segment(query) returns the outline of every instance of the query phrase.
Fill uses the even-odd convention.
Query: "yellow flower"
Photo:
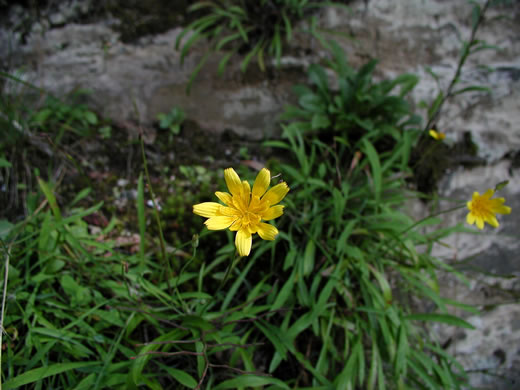
[[[279,231],[275,227],[262,221],[269,221],[282,215],[284,206],[277,204],[288,194],[289,188],[285,182],[276,185],[267,191],[271,178],[269,170],[263,168],[257,176],[252,189],[247,181],[241,181],[239,176],[231,167],[224,171],[225,181],[231,194],[224,192],[216,192],[215,194],[225,205],[214,202],[201,203],[193,206],[193,212],[198,215],[209,218],[204,222],[209,230],[222,230],[228,228],[232,231],[237,231],[235,245],[240,256],[249,256],[252,244],[252,235],[256,233],[264,240],[274,240]]]
[[[433,138],[438,141],[440,141],[444,140],[446,136],[445,133],[439,132],[433,129],[432,129],[430,130],[429,131],[429,135]]]
[[[467,206],[470,211],[467,216],[466,221],[471,225],[475,223],[479,229],[483,229],[485,221],[495,228],[499,225],[495,215],[498,213],[501,214],[511,214],[511,208],[503,205],[505,198],[499,198],[491,199],[494,193],[494,189],[488,189],[482,196],[478,192],[474,192],[471,201],[467,202]]]

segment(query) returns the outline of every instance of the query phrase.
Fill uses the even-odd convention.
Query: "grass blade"
[[[72,370],[102,364],[99,362],[75,362],[73,363],[58,363],[51,366],[37,368],[24,373],[4,383],[2,387],[5,390],[15,389],[21,386],[36,382],[43,379]]]

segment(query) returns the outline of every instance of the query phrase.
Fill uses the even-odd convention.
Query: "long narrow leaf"
[[[72,363],[60,363],[45,367],[42,367],[31,370],[3,383],[1,389],[6,390],[15,389],[25,385],[37,382],[48,377],[60,374],[68,371],[91,366],[100,365],[102,362],[76,362]]]

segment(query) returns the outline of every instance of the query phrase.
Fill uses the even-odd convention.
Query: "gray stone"
[[[464,329],[465,337],[452,340],[448,350],[452,354],[456,355],[459,361],[468,371],[471,385],[483,389],[513,390],[518,388],[520,381],[520,360],[518,356],[520,341],[520,330],[514,323],[520,321],[520,307],[517,303],[500,305],[488,311],[484,311],[480,315],[467,318],[467,321],[476,328],[472,330]],[[455,328],[444,327],[444,332],[454,334],[458,332]]]
[[[232,75],[222,79],[215,77],[219,56],[214,56],[203,69],[192,88],[191,95],[186,95],[186,86],[192,71],[201,57],[202,47],[186,58],[184,65],[180,65],[180,54],[172,47],[182,29],[178,29],[147,39],[152,41],[145,44],[132,45],[119,42],[116,33],[104,24],[82,25],[70,24],[60,29],[53,29],[43,34],[31,34],[18,59],[19,63],[36,63],[35,69],[26,69],[25,75],[27,80],[42,88],[61,95],[78,88],[87,88],[91,90],[90,103],[101,115],[112,118],[116,123],[131,120],[151,126],[159,112],[168,112],[175,106],[182,108],[190,118],[198,122],[202,127],[217,133],[230,129],[247,138],[260,139],[276,131],[275,122],[277,116],[282,110],[282,102],[287,100],[291,84],[282,81],[276,85],[259,80],[253,83],[243,84]]]

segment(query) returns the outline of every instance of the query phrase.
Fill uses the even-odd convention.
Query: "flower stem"
[[[425,133],[429,130],[435,122],[440,113],[443,106],[446,101],[453,96],[453,88],[459,81],[462,69],[468,57],[471,53],[471,49],[476,39],[476,34],[478,29],[484,20],[484,15],[486,11],[490,4],[491,0],[487,0],[483,7],[480,10],[478,19],[473,25],[469,40],[464,46],[462,54],[459,60],[455,74],[452,79],[441,101],[436,110],[432,112],[424,129]]]
[[[7,292],[7,288],[9,269],[9,263],[11,248],[10,244],[6,251],[5,269],[4,276],[4,282],[2,300],[0,316],[0,367],[1,365],[2,338],[4,331],[3,324],[4,318],[4,314]],[[0,378],[0,390],[2,389],[1,376]]]
[[[208,301],[202,310],[202,313],[204,313],[211,301],[215,299],[229,278],[231,272],[234,268],[238,262],[240,260],[241,256],[236,256],[237,254],[237,250],[235,249],[232,259],[232,260],[228,267],[226,271],[226,273],[219,286],[213,295],[212,299],[208,300]]]
[[[173,276],[171,267],[166,254],[166,250],[164,237],[162,229],[161,224],[160,218],[154,194],[152,185],[149,174],[147,165],[147,161],[145,153],[143,136],[141,132],[139,137],[143,162],[143,165],[148,186],[153,207],[154,214],[159,233],[160,246],[161,250],[161,256],[163,263],[167,270],[165,277],[170,295],[172,294],[172,287],[169,279]]]
[[[437,216],[442,214],[451,212],[465,207],[465,205],[459,205],[452,208],[445,210],[440,211],[436,213],[430,215],[416,222],[401,232],[401,234],[404,234],[423,222],[429,219]]]

